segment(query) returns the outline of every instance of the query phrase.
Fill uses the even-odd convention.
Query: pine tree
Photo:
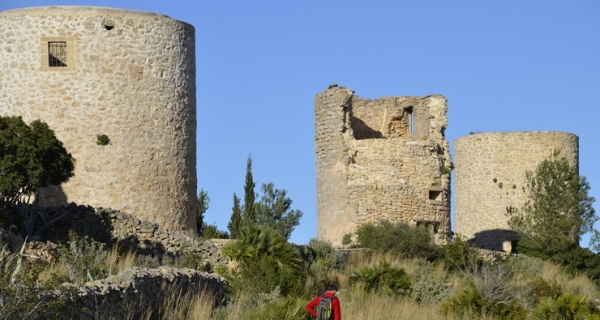
[[[197,233],[198,235],[202,235],[204,231],[204,213],[208,210],[209,206],[210,199],[207,193],[207,192],[202,189],[201,190],[198,196],[197,205],[196,223],[197,229]]]
[[[569,251],[579,247],[579,240],[582,235],[593,230],[593,225],[598,219],[592,206],[595,199],[587,194],[590,187],[585,177],[579,175],[576,167],[570,165],[566,157],[560,157],[560,151],[555,151],[550,158],[541,162],[534,172],[526,172],[526,186],[524,190],[527,194],[529,199],[520,210],[511,209],[506,213],[510,216],[509,225],[520,234],[519,247],[525,251],[534,251],[548,257]]]
[[[291,205],[293,201],[287,197],[287,191],[283,190],[275,189],[273,183],[266,184],[263,184],[261,188],[262,194],[261,201],[255,205],[257,220],[259,224],[272,227],[277,232],[288,240],[295,226],[299,225],[299,221],[303,213],[299,210],[291,210]]]
[[[244,223],[253,223],[257,222],[255,210],[255,201],[256,195],[254,191],[255,183],[253,179],[252,168],[252,160],[250,155],[247,160],[246,176],[245,180],[244,193],[244,204],[243,208],[242,219]]]
[[[230,235],[230,239],[238,239],[240,235],[241,222],[241,213],[240,200],[234,192],[233,198],[233,202],[234,202],[232,210],[232,214],[230,220],[228,224],[228,228]]]
[[[249,155],[247,162],[246,175],[244,189],[244,204],[240,207],[240,200],[234,192],[234,204],[232,210],[232,214],[228,227],[231,239],[237,239],[245,228],[259,224],[275,231],[281,235],[287,240],[296,226],[299,225],[299,221],[303,213],[299,210],[291,210],[292,200],[287,197],[287,191],[283,189],[276,189],[272,183],[264,184],[261,186],[262,196],[260,201],[256,202],[257,195],[254,191],[255,185],[252,172],[252,160]]]

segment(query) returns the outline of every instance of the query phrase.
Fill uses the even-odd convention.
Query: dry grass
[[[105,260],[106,270],[110,270],[110,274],[116,274],[128,268],[135,266],[136,262],[136,254],[129,252],[121,255],[119,249],[115,247],[108,252],[106,262]],[[51,263],[39,274],[39,280],[44,281],[59,278],[69,278],[69,274],[67,265],[59,260]]]
[[[356,320],[369,319],[395,320],[400,319],[423,320],[433,320],[446,319],[450,320],[465,319],[492,319],[490,318],[478,316],[474,317],[469,315],[461,317],[443,314],[439,305],[429,305],[419,304],[409,299],[400,297],[396,298],[381,294],[376,293],[370,294],[365,294],[359,286],[345,290],[341,290],[338,295],[342,304],[342,313],[344,319]]]
[[[208,320],[213,319],[212,317],[214,301],[214,297],[203,292],[198,293],[194,292],[192,292],[185,294],[179,294],[175,293],[171,294],[165,294],[165,298],[162,302],[161,311],[162,319],[200,320]]]
[[[600,293],[597,286],[585,275],[580,275],[572,276],[567,274],[562,271],[560,266],[547,261],[543,264],[541,277],[548,282],[556,281],[561,288],[567,293],[586,296],[591,302],[599,298],[600,298]]]
[[[113,247],[108,253],[107,259],[106,263],[111,271],[111,274],[117,274],[125,269],[130,268],[136,265],[136,260],[137,258],[136,254],[129,251],[123,254],[121,252],[121,248]]]

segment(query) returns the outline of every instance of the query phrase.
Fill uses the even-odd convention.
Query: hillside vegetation
[[[67,314],[83,313],[68,302],[76,296],[77,287],[134,266],[145,267],[174,266],[218,273],[229,280],[226,300],[216,303],[214,298],[202,292],[182,293],[178,290],[159,292],[162,303],[144,312],[141,319],[310,319],[304,305],[331,283],[338,284],[343,317],[349,319],[600,319],[600,259],[597,254],[579,246],[580,235],[591,230],[597,218],[591,205],[595,199],[588,196],[589,184],[557,152],[534,171],[527,173],[529,201],[521,208],[507,208],[511,226],[518,231],[522,239],[516,248],[517,255],[480,251],[458,236],[446,245],[434,246],[429,231],[399,222],[382,221],[359,226],[355,233],[344,236],[345,249],[335,248],[329,243],[312,239],[307,246],[292,245],[287,240],[302,215],[301,211],[293,209],[284,189],[275,189],[272,183],[263,184],[261,198],[257,202],[249,157],[247,164],[244,203],[234,194],[234,204],[228,234],[202,222],[209,200],[205,191],[200,192],[197,220],[202,237],[230,237],[234,240],[221,250],[230,262],[226,265],[208,265],[195,254],[181,252],[162,257],[143,255],[122,248],[114,241],[102,242],[70,232],[66,240],[57,244],[56,257],[46,259],[25,253],[26,242],[39,232],[32,227],[40,209],[37,203],[22,202],[23,196],[31,196],[38,188],[68,180],[73,174],[73,160],[48,127],[38,122],[27,127],[20,118],[0,118],[0,171],[11,178],[0,181],[0,241],[0,319],[55,319]],[[50,166],[39,154],[53,154]],[[54,294],[58,287],[65,293],[61,297]],[[139,314],[132,313],[129,319],[140,319]]]

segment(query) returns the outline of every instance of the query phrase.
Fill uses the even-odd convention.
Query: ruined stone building
[[[517,235],[508,227],[507,207],[521,208],[527,200],[527,195],[524,191],[526,171],[534,171],[539,163],[550,157],[555,150],[561,150],[561,156],[565,156],[573,166],[578,167],[578,137],[570,133],[539,131],[537,132],[497,132],[473,134],[456,139],[454,143],[455,219],[455,233],[473,242],[479,247],[489,249],[510,251],[512,241],[517,240]]]
[[[340,245],[344,234],[353,233],[358,225],[382,219],[393,221],[405,221],[411,225],[423,225],[430,229],[437,243],[444,243],[450,237],[450,178],[451,162],[448,142],[444,137],[447,121],[446,115],[447,107],[446,98],[440,95],[432,95],[424,97],[389,97],[372,100],[358,97],[348,88],[331,85],[328,89],[315,96],[315,136],[317,179],[317,206],[318,238]]]
[[[41,200],[44,205],[58,205],[74,202],[87,205],[110,207],[136,215],[139,219],[151,221],[171,230],[195,230],[196,192],[196,141],[195,34],[193,26],[163,15],[145,12],[97,7],[38,7],[0,12],[0,116],[19,115],[28,123],[38,119],[48,124],[76,160],[75,175],[68,183],[42,191]],[[97,145],[98,134],[109,136],[110,145]]]

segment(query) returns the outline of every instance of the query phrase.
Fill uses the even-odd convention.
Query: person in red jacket
[[[335,320],[342,320],[341,313],[341,309],[339,300],[336,294],[339,290],[338,286],[334,284],[330,284],[327,288],[325,295],[326,297],[331,298],[331,307],[332,313],[330,319]],[[323,295],[318,295],[306,305],[306,309],[312,316],[316,317],[317,313],[315,309],[318,305]]]

